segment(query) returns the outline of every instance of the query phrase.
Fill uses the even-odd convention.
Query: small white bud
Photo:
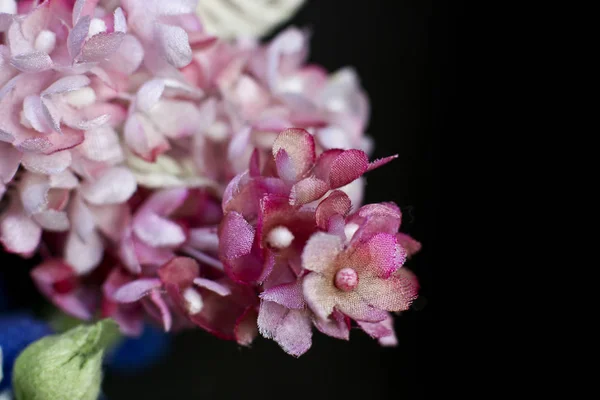
[[[203,307],[203,301],[201,296],[194,288],[188,288],[184,291],[183,296],[187,303],[188,312],[192,315],[199,313]]]
[[[102,19],[97,18],[93,18],[90,23],[90,25],[87,36],[88,38],[100,33],[104,32],[108,29],[105,23]]]
[[[46,54],[50,54],[54,50],[56,43],[56,36],[54,32],[46,30],[42,30],[37,36],[35,41],[34,46],[36,50],[45,52]]]
[[[267,242],[273,247],[281,249],[286,248],[291,244],[294,239],[294,235],[292,233],[287,227],[283,226],[278,226],[270,231],[267,238]]]
[[[95,93],[93,89],[89,87],[85,87],[80,89],[69,92],[65,94],[65,98],[69,105],[79,109],[90,105],[95,103],[96,99]]]

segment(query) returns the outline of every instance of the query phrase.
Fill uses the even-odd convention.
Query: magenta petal
[[[298,281],[273,287],[268,289],[261,293],[259,297],[264,300],[271,301],[284,306],[290,309],[303,309],[306,305],[303,295],[302,283],[299,279]]]
[[[379,159],[369,163],[367,171],[371,171],[372,170],[380,167],[388,163],[397,158],[398,158],[398,154],[391,156]]]
[[[295,184],[291,189],[290,196],[290,205],[302,205],[317,200],[327,193],[329,186],[326,182],[312,176],[301,180]]]
[[[176,257],[159,268],[158,275],[162,282],[170,284],[180,288],[185,288],[191,286],[193,283],[195,278],[197,278],[199,273],[199,265],[194,259],[186,257]]]
[[[126,284],[120,287],[113,293],[112,298],[116,301],[122,303],[130,303],[138,301],[142,298],[150,294],[153,289],[157,289],[161,287],[162,283],[159,279],[151,278],[141,278]]]
[[[416,253],[420,251],[422,246],[421,243],[416,240],[410,236],[406,234],[402,233],[397,233],[396,238],[398,242],[406,251],[407,258],[409,258]]]
[[[347,184],[357,179],[366,172],[368,165],[368,160],[367,155],[362,151],[353,149],[351,150],[347,150],[342,153],[332,162],[329,174],[329,181],[332,188],[338,188]]]
[[[322,229],[327,230],[328,226],[328,222],[331,217],[335,215],[340,215],[344,217],[349,213],[352,205],[349,197],[344,192],[337,190],[333,192],[317,206],[315,217],[316,216],[317,225]]]
[[[291,160],[294,169],[296,180],[305,175],[313,166],[315,159],[315,149],[314,138],[306,131],[302,129],[287,129],[279,134],[273,144],[272,151],[273,156],[276,157],[283,148]]]
[[[231,290],[230,288],[215,281],[203,278],[195,278],[193,281],[194,284],[198,286],[209,290],[221,296],[226,296],[231,294]]]
[[[39,72],[47,70],[51,68],[53,64],[51,59],[49,55],[42,51],[33,51],[33,52],[15,56],[11,60],[11,65],[21,71],[26,72]]]
[[[221,257],[227,260],[232,260],[248,254],[251,252],[253,242],[255,233],[254,228],[246,221],[242,215],[236,212],[230,212],[225,215],[221,224],[219,248],[219,253]]]
[[[289,182],[293,182],[297,180],[296,170],[292,160],[288,154],[285,149],[281,149],[275,156],[277,171],[279,177],[285,181]]]

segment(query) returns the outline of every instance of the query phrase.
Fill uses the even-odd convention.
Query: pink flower
[[[212,280],[199,276],[200,270],[197,262],[193,259],[182,257],[177,257],[162,266],[157,270],[158,278],[141,278],[132,281],[122,286],[111,295],[112,299],[119,303],[132,303],[140,301],[147,307],[152,304],[157,308],[166,331],[170,330],[173,323],[173,314],[180,319],[180,325],[187,323],[194,323],[214,334],[226,339],[236,340],[241,344],[248,344],[248,335],[253,326],[246,321],[246,317],[253,308],[253,297],[247,290],[233,286],[225,279]]]
[[[416,282],[405,275],[397,272],[402,266],[406,258],[406,250],[398,244],[395,234],[399,226],[400,214],[398,208],[391,205],[382,204],[365,206],[349,218],[350,222],[341,233],[338,228],[336,234],[320,232],[314,234],[309,240],[302,255],[302,266],[311,272],[304,278],[303,291],[310,308],[321,318],[326,319],[336,309],[355,320],[369,322],[381,322],[387,317],[386,311],[401,311],[407,309],[416,296],[418,288]]]

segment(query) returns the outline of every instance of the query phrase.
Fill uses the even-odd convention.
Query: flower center
[[[269,245],[275,248],[281,249],[286,248],[291,244],[294,239],[294,236],[290,230],[284,226],[277,226],[270,231],[267,237],[267,241]]]
[[[357,287],[359,279],[357,272],[353,268],[345,267],[337,272],[335,276],[335,286],[339,289],[343,291],[349,291],[353,290]]]

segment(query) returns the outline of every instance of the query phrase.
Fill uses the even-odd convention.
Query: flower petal
[[[72,158],[71,156],[71,152],[67,150],[63,150],[49,155],[30,153],[24,153],[21,162],[26,169],[32,172],[40,174],[56,174],[64,171],[70,166]]]
[[[261,293],[259,297],[264,300],[271,301],[284,306],[290,309],[303,309],[306,304],[303,295],[302,281],[298,280],[298,281],[273,287],[268,289]]]
[[[416,281],[409,276],[399,275],[401,276],[394,275],[388,279],[372,278],[363,278],[359,284],[358,290],[362,298],[371,305],[380,309],[391,311],[403,311],[408,309],[413,301],[417,298],[418,288]]]
[[[101,261],[104,254],[104,246],[100,237],[96,231],[92,231],[91,235],[84,239],[82,238],[73,231],[71,231],[67,239],[67,242],[65,248],[65,259],[74,269],[78,275],[83,275],[88,273],[100,264]]]
[[[58,232],[62,232],[67,231],[70,227],[70,223],[66,212],[51,209],[32,215],[33,220],[41,226],[44,230]]]
[[[105,172],[94,182],[86,182],[81,185],[80,191],[84,198],[91,203],[96,205],[121,203],[129,199],[136,190],[137,186],[134,175],[127,169],[123,167],[113,167]]]
[[[416,240],[410,236],[406,234],[400,232],[396,234],[396,238],[399,244],[406,250],[406,255],[408,259],[416,253],[420,251],[422,246],[421,243]]]
[[[53,64],[52,60],[48,54],[42,51],[35,51],[28,53],[14,56],[11,60],[11,65],[17,69],[24,72],[39,72],[51,69]]]
[[[304,297],[309,307],[317,316],[323,320],[326,320],[332,312],[333,312],[337,302],[337,293],[338,291],[333,284],[333,280],[316,273],[310,273],[303,279],[303,291]]]
[[[335,310],[327,320],[324,320],[317,318],[313,319],[313,323],[318,330],[323,333],[329,336],[340,339],[345,340],[349,340],[350,330],[350,320],[346,317],[340,312]]]
[[[306,270],[324,273],[330,271],[338,255],[342,250],[343,247],[341,239],[337,236],[321,232],[314,233],[306,244],[302,254],[302,265]]]
[[[0,183],[9,183],[13,178],[19,167],[20,161],[22,157],[22,153],[9,144],[0,143],[0,160],[2,160],[0,163]]]
[[[315,160],[315,149],[314,138],[306,131],[302,129],[287,129],[279,134],[273,144],[272,151],[273,157],[277,158],[278,153],[284,149],[291,161],[295,174],[296,180],[300,178],[308,172],[313,165]]]
[[[198,286],[209,290],[221,296],[226,296],[232,293],[230,288],[215,281],[203,278],[195,278],[193,281],[194,284]]]
[[[136,105],[141,111],[148,112],[157,104],[161,97],[163,93],[165,88],[165,84],[163,79],[156,78],[148,81],[141,86],[136,95]]]
[[[329,186],[327,182],[311,176],[301,180],[292,186],[290,194],[290,205],[302,205],[317,200],[327,193]]]
[[[246,221],[242,215],[236,212],[230,212],[225,215],[221,224],[219,239],[219,253],[220,257],[226,260],[231,260],[249,254],[251,251],[255,233],[254,228]]]
[[[349,197],[344,192],[337,190],[333,192],[324,200],[317,207],[315,215],[318,226],[322,229],[327,230],[329,220],[332,216],[339,215],[346,217],[350,210],[352,205]]]
[[[157,44],[161,49],[168,63],[177,68],[182,68],[189,64],[192,60],[192,51],[189,42],[187,33],[180,27],[157,23],[155,27],[155,35],[157,42]]]
[[[119,303],[130,303],[135,302],[148,295],[154,289],[159,289],[162,285],[161,279],[151,278],[141,278],[126,284],[120,287],[113,293],[112,298]]]
[[[39,225],[30,219],[23,210],[18,207],[17,202],[12,202],[10,208],[1,215],[0,220],[0,240],[8,252],[26,255],[32,254],[37,247],[40,241],[42,231]]]
[[[198,277],[199,271],[199,265],[194,259],[187,257],[176,257],[158,269],[158,275],[162,282],[174,285],[181,289],[192,286],[194,279]]]
[[[117,51],[125,36],[125,33],[119,32],[107,33],[103,32],[95,35],[85,41],[81,50],[81,54],[75,59],[79,62],[86,63],[99,62],[109,58],[113,54]]]
[[[29,215],[45,210],[48,204],[48,192],[50,188],[50,184],[48,179],[46,176],[32,173],[25,173],[22,177],[19,187],[19,191],[21,202],[26,213]]]

